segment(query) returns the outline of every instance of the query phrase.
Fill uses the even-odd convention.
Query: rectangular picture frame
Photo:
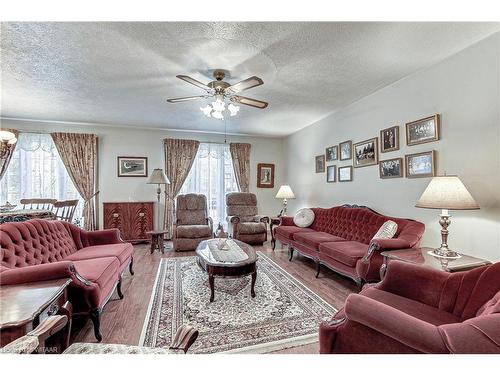
[[[327,183],[332,183],[336,182],[336,165],[330,165],[326,167],[326,179]]]
[[[405,155],[406,178],[417,178],[434,177],[436,169],[436,154],[435,149],[431,151],[424,152],[418,153]],[[426,164],[417,166],[412,163]]]
[[[348,182],[353,180],[353,167],[351,166],[345,166],[343,167],[339,167],[338,170],[338,181],[341,182]]]
[[[378,137],[374,137],[360,142],[355,143],[353,146],[353,165],[355,168],[359,168],[378,164]],[[359,154],[358,151],[363,151]]]
[[[325,155],[323,154],[324,155],[319,155],[315,157],[315,173],[324,173],[325,171],[325,166],[326,162],[325,159]]]
[[[351,160],[352,158],[352,142],[353,141],[350,140],[342,142],[339,145],[339,160],[342,161],[347,160]]]
[[[408,146],[410,146],[433,142],[440,140],[440,114],[436,114],[431,116],[427,117],[414,121],[405,124],[406,132],[406,142]]]
[[[403,178],[404,163],[403,158],[399,157],[401,158],[397,158],[382,160],[379,163],[379,175],[381,179]]]
[[[338,158],[338,147],[336,144],[335,146],[331,146],[326,148],[325,152],[326,158],[326,162],[336,161]]]
[[[257,188],[274,188],[275,170],[275,164],[265,163],[259,163],[257,166]]]
[[[148,177],[148,157],[123,156],[117,156],[117,177]]]
[[[390,152],[399,150],[400,146],[399,142],[400,138],[399,131],[399,126],[393,126],[380,131],[380,148],[381,153]]]

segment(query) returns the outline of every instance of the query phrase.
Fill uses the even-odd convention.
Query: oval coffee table
[[[206,272],[208,273],[210,289],[211,291],[210,302],[214,301],[214,277],[231,278],[237,278],[249,275],[252,277],[251,284],[251,294],[252,298],[255,297],[255,293],[254,288],[257,275],[257,269],[256,265],[257,257],[256,253],[252,246],[237,240],[233,240],[244,252],[248,257],[247,259],[234,262],[222,262],[215,259],[209,247],[209,241],[212,241],[217,244],[218,239],[204,240],[199,244],[196,250],[197,260],[198,265]]]

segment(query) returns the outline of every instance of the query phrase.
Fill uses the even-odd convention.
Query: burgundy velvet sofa
[[[319,331],[321,353],[460,353],[464,354],[481,353],[500,353],[500,262],[464,272],[449,273],[419,265],[395,261],[391,261],[383,281],[377,284],[366,285],[360,294],[352,294],[347,297],[345,307],[336,314],[331,321],[321,323]]]
[[[343,275],[351,278],[360,286],[365,282],[380,281],[379,271],[384,259],[379,253],[385,250],[403,249],[417,247],[425,230],[424,224],[414,220],[390,217],[382,215],[364,206],[346,205],[326,209],[322,208],[312,208],[315,215],[314,221],[310,227],[304,228],[294,226],[293,217],[282,217],[280,225],[274,228],[274,238],[284,244],[288,245],[290,253],[290,260],[292,260],[294,250],[315,261],[317,270],[316,277],[318,277],[321,264]],[[371,240],[382,224],[388,220],[394,221],[399,225],[395,238]]]
[[[102,338],[100,331],[100,316],[103,308],[116,288],[120,298],[124,298],[121,289],[122,274],[127,266],[133,275],[133,248],[131,244],[121,241],[118,229],[94,231],[85,231],[67,222],[47,220],[30,220],[25,222],[5,223],[0,225],[0,285],[9,285],[65,278],[71,278],[72,282],[69,287],[69,299],[73,306],[74,315],[89,315],[93,323],[95,336],[99,342]]]

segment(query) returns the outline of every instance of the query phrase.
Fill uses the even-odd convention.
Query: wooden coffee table
[[[208,272],[210,289],[211,291],[210,302],[214,301],[214,277],[229,278],[237,278],[249,275],[252,277],[251,284],[251,295],[253,299],[255,297],[255,293],[254,289],[257,275],[257,265],[256,267],[257,256],[255,251],[252,246],[237,240],[233,240],[245,253],[248,257],[247,259],[235,262],[221,262],[215,259],[209,247],[209,241],[215,241],[216,244],[219,239],[212,239],[210,240],[202,241],[198,246],[196,250],[197,260],[198,265],[206,272]]]

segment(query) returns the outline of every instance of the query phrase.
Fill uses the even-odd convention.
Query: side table
[[[151,236],[151,243],[150,252],[152,255],[157,248],[163,255],[164,253],[164,235],[168,233],[168,231],[166,230],[157,230],[155,231],[147,231],[146,234]]]
[[[270,226],[271,238],[272,250],[275,250],[276,242],[276,241],[273,229],[274,226],[280,225],[281,221],[281,218],[279,217],[270,217]]]
[[[383,263],[380,269],[380,277],[382,281],[385,274],[389,260],[397,260],[414,264],[418,264],[451,273],[454,272],[464,271],[492,263],[487,260],[462,254],[461,258],[453,260],[447,260],[439,259],[427,253],[433,250],[433,248],[423,247],[421,248],[385,251],[380,254],[383,256]]]
[[[4,285],[0,287],[0,346],[4,346],[20,337],[25,335],[34,329],[42,322],[50,316],[55,315],[66,315],[68,318],[68,322],[65,328],[45,343],[45,347],[40,349],[47,353],[61,353],[69,346],[69,342],[71,329],[72,307],[71,303],[67,300],[67,287],[71,283],[71,279],[58,279],[46,281],[12,285]]]

